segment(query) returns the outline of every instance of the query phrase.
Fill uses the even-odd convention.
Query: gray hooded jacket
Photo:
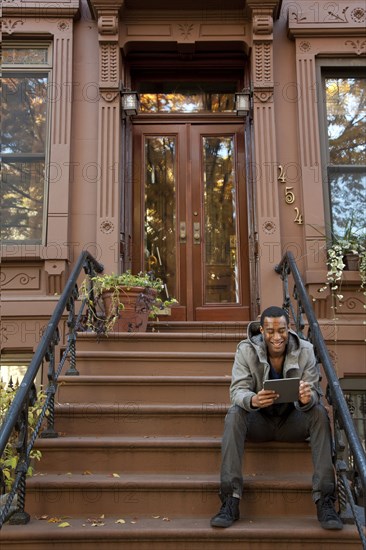
[[[270,367],[267,357],[267,349],[262,335],[259,331],[259,321],[254,321],[248,325],[248,338],[238,344],[233,367],[230,391],[231,402],[250,412],[258,409],[251,406],[251,398],[262,389],[264,381],[269,379]],[[319,383],[319,370],[314,353],[312,344],[305,340],[300,339],[295,332],[290,329],[283,371],[283,378],[292,378],[297,377],[310,384],[312,392],[310,403],[303,405],[297,401],[293,405],[298,409],[304,411],[308,410],[320,401],[322,393]],[[279,408],[280,405],[273,405]]]

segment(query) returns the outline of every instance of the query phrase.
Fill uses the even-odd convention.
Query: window
[[[50,54],[48,45],[27,47],[3,45],[2,51],[3,73],[2,77],[1,128],[1,152],[2,170],[1,193],[1,242],[21,241],[35,243],[42,243],[45,236],[46,166],[49,103],[47,99],[50,71],[49,59]]]
[[[366,202],[366,133],[365,127],[366,109],[366,79],[355,66],[351,69],[323,69],[323,83],[326,125],[326,149],[325,153],[327,168],[326,178],[327,182],[326,194],[329,205],[328,220],[332,236],[343,236],[347,222],[352,219],[354,228],[360,235],[366,230],[364,221]]]
[[[235,113],[235,101],[236,81],[208,82],[190,82],[186,81],[182,82],[173,81],[155,82],[141,81],[138,87],[140,102],[140,112],[149,114],[190,113]]]

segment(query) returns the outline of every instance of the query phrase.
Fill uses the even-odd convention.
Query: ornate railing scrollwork
[[[0,509],[0,529],[7,519],[14,524],[26,524],[29,520],[29,514],[25,511],[26,479],[31,454],[37,437],[55,438],[59,435],[55,430],[54,424],[55,414],[55,396],[57,388],[57,381],[67,359],[71,362],[66,375],[77,375],[76,364],[76,332],[79,326],[87,300],[83,299],[76,315],[76,304],[79,294],[77,284],[77,280],[82,270],[92,276],[97,272],[103,272],[103,267],[86,250],[79,257],[62,293],[51,318],[43,333],[38,346],[0,428],[0,456],[3,457],[9,441],[16,435],[16,447],[18,456],[14,478],[9,491],[5,496],[5,502]],[[38,413],[34,428],[30,434],[28,416],[29,407],[38,399],[34,381],[44,361],[48,363],[46,396],[43,404]],[[59,364],[56,368],[56,352],[60,339],[60,331],[59,326],[62,321],[65,309],[68,313],[67,324],[68,329],[67,344]],[[5,476],[0,467],[0,494],[5,493]],[[42,431],[45,418],[48,426]],[[94,306],[88,302],[88,307]]]
[[[366,521],[366,456],[359,436],[353,422],[348,406],[317,320],[309,297],[292,253],[287,252],[275,270],[281,277],[283,284],[283,306],[288,311],[300,337],[305,338],[303,330],[307,326],[307,339],[314,345],[314,349],[318,362],[322,364],[324,373],[327,379],[326,399],[333,410],[334,462],[337,478],[338,498],[341,518],[344,523],[355,523],[357,527],[364,549],[366,546],[366,539],[364,528]],[[349,459],[345,459],[346,441],[348,450]],[[292,298],[290,294],[290,277],[292,286]],[[306,317],[307,323],[305,324],[304,317]]]

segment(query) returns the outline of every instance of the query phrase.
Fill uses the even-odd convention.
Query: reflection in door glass
[[[205,256],[204,261],[205,303],[239,303],[236,226],[236,193],[234,175],[234,142],[232,137],[215,137],[203,137],[203,172],[204,194],[204,228]]]
[[[145,270],[154,272],[156,276],[161,278],[166,286],[166,298],[175,296],[176,278],[175,262],[176,250],[176,235],[175,231],[176,223],[176,142],[175,137],[163,136],[155,136],[145,138],[145,237],[144,242]]]

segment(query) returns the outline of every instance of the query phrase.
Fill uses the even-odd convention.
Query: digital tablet
[[[274,390],[280,396],[275,400],[275,404],[280,403],[294,402],[294,401],[298,400],[299,392],[299,388],[300,378],[285,378],[281,379],[266,380],[264,383],[264,390]]]

